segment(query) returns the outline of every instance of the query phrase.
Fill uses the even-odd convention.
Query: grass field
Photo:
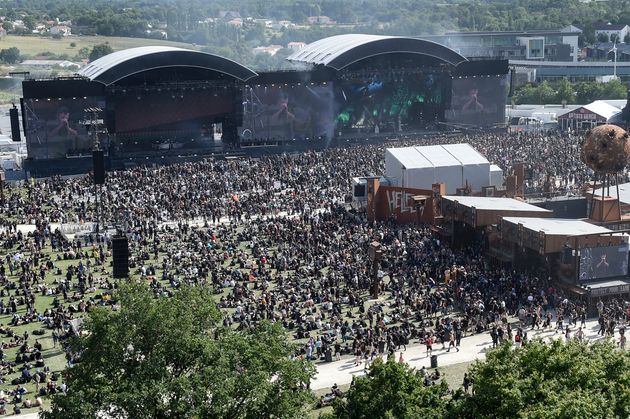
[[[199,49],[191,44],[162,40],[139,38],[116,37],[94,36],[71,36],[60,39],[54,39],[50,37],[32,36],[22,36],[6,35],[0,42],[0,49],[5,49],[13,47],[17,47],[23,57],[32,57],[47,52],[57,55],[66,54],[73,57],[81,48],[85,47],[91,50],[94,45],[108,43],[114,51],[135,47],[144,46],[151,46],[155,45],[181,47],[195,49]],[[75,47],[70,46],[71,43],[76,43]]]

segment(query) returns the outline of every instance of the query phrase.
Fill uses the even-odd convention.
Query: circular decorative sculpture
[[[587,132],[586,136],[581,149],[581,156],[582,160],[585,164],[596,172],[601,173],[616,173],[622,171],[628,163],[630,159],[630,135],[623,129],[617,126],[608,124],[595,127]]]

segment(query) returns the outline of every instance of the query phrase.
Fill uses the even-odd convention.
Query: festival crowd
[[[521,345],[527,342],[527,329],[554,327],[566,336],[578,339],[589,309],[584,302],[569,298],[551,284],[548,274],[542,269],[520,272],[492,265],[477,242],[454,248],[433,234],[428,226],[398,225],[393,222],[368,222],[362,209],[352,206],[351,177],[383,174],[384,147],[467,142],[507,172],[514,162],[529,164],[528,194],[579,194],[591,174],[579,159],[579,137],[562,134],[513,135],[488,133],[427,136],[383,145],[357,145],[293,154],[226,160],[210,160],[109,172],[96,210],[91,176],[64,179],[57,177],[25,183],[24,188],[9,190],[0,237],[4,256],[0,265],[0,310],[7,320],[0,328],[4,339],[0,353],[0,378],[21,372],[11,383],[16,389],[0,394],[0,401],[30,406],[41,402],[40,396],[66,390],[58,375],[51,374],[37,337],[14,332],[20,325],[37,324],[33,335],[51,334],[55,346],[65,347],[68,366],[81,359],[67,344],[69,337],[79,332],[82,315],[95,305],[110,305],[115,282],[110,278],[111,238],[107,228],[116,226],[130,237],[130,271],[146,279],[156,295],[169,295],[182,284],[209,284],[215,291],[225,325],[240,329],[252,328],[263,319],[281,323],[299,344],[297,355],[313,360],[353,356],[357,366],[381,354],[391,355],[413,341],[425,344],[427,356],[439,349],[459,351],[463,337],[476,333],[489,333],[495,346],[507,339]],[[609,299],[596,307],[603,334],[618,335],[620,346],[625,347],[625,326],[630,316],[626,302]],[[99,222],[103,236],[90,234],[68,238],[54,224]],[[369,255],[369,243],[379,241],[384,257],[375,273]],[[379,300],[370,300],[369,291],[373,280],[378,281]],[[24,395],[24,383],[37,383],[36,395]],[[1,350],[19,347],[17,358],[9,360]],[[36,302],[43,297],[53,297],[51,306],[44,309]],[[31,232],[17,228],[20,224],[32,224]],[[59,269],[60,261],[71,261],[67,268]]]

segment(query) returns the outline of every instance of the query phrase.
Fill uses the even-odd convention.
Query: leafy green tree
[[[623,42],[626,44],[630,44],[630,32],[629,33],[625,33],[627,34],[624,36]]]
[[[613,343],[582,344],[574,341],[566,345],[559,339],[549,344],[536,340],[523,348],[513,350],[508,344],[488,353],[486,361],[476,362],[470,369],[475,381],[473,395],[463,395],[451,413],[453,417],[471,418],[486,417],[558,418],[617,417],[630,417],[630,352],[617,350]]]
[[[396,362],[392,360],[384,362],[379,358],[371,365],[368,373],[364,376],[356,378],[347,393],[345,399],[337,399],[334,406],[334,417],[342,419],[377,418],[438,418],[445,417],[448,405],[446,398],[448,387],[444,380],[435,386],[425,387],[420,373],[407,365]]]
[[[597,38],[598,42],[602,43],[609,42],[609,37],[607,33],[602,32],[598,34],[597,33]]]
[[[627,96],[627,87],[624,83],[617,79],[618,80],[612,80],[606,83],[604,83],[602,91],[603,97],[600,99],[625,99]]]
[[[568,105],[574,103],[575,99],[575,94],[574,89],[572,85],[567,78],[563,78],[559,83],[557,88],[556,99],[556,103],[561,103],[565,100]]]
[[[601,88],[600,83],[587,82],[583,82],[578,84],[576,91],[576,97],[577,103],[582,104],[587,104],[595,100],[601,96]]]
[[[556,97],[556,93],[548,81],[544,80],[538,87],[537,92],[539,99],[538,104],[544,104],[553,103]]]
[[[93,47],[89,55],[89,61],[91,62],[97,60],[97,59],[109,54],[113,52],[113,51],[112,47],[107,43],[103,43],[105,44],[98,44]]]
[[[0,61],[4,63],[10,64],[14,64],[19,61],[20,56],[20,52],[18,48],[16,47],[10,47],[12,48],[4,49],[0,50]]]
[[[76,55],[76,58],[80,60],[88,58],[90,53],[89,49],[87,47],[83,47],[79,49]]]
[[[92,310],[86,322],[86,335],[75,340],[73,347],[81,352],[81,361],[63,373],[69,390],[66,395],[54,395],[50,412],[43,413],[44,418],[116,417],[127,418],[279,418],[303,417],[303,408],[312,397],[307,385],[315,371],[311,363],[290,358],[294,348],[288,341],[280,324],[265,323],[251,330],[240,332],[221,326],[221,316],[217,308],[210,288],[185,286],[171,297],[155,297],[146,284],[134,281],[124,285],[114,294],[119,310],[101,307]]]
[[[36,28],[37,22],[34,16],[30,15],[27,15],[22,18],[24,24],[26,28],[30,31],[34,30]]]

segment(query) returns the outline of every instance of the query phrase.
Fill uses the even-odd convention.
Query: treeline
[[[165,0],[154,2],[142,0],[22,0],[2,2],[0,9],[0,15],[5,16],[5,28],[22,34],[30,31],[12,29],[8,21],[22,20],[29,30],[41,22],[55,19],[72,21],[73,34],[137,37],[163,37],[163,30],[169,40],[193,43],[203,47],[207,51],[220,54],[252,67],[274,69],[285,65],[284,59],[290,51],[282,50],[273,58],[263,53],[255,57],[251,51],[255,46],[276,44],[284,46],[293,41],[310,42],[329,36],[344,33],[361,33],[416,36],[442,33],[446,31],[478,31],[556,29],[573,24],[585,30],[580,39],[581,45],[597,42],[591,23],[600,20],[615,23],[630,23],[630,2],[623,0],[584,3],[579,0],[486,0],[463,1],[447,0],[438,4],[429,0],[296,0],[217,0],[210,2],[199,0]],[[213,21],[207,18],[218,18],[222,11],[236,11],[243,17],[288,20],[297,25],[278,30],[271,30],[263,25],[247,22],[241,27],[230,25],[221,20]],[[335,26],[304,25],[308,16],[326,15],[336,22]]]
[[[537,84],[528,84],[516,90],[512,99],[513,104],[559,104],[563,103],[570,104],[587,104],[597,100],[626,99],[627,93],[627,86],[619,80],[613,80],[607,83],[595,82],[582,82],[574,84],[570,83],[567,79],[563,79],[557,82],[551,82],[547,81]]]
[[[450,30],[476,31],[543,29],[556,29],[573,23],[586,30],[585,37],[595,41],[591,26],[594,21],[601,20],[616,23],[630,23],[630,2],[623,0],[613,0],[605,2],[582,2],[578,0],[493,0],[459,1],[447,0],[438,4],[428,0],[322,0],[316,1],[296,0],[217,0],[210,2],[199,0],[164,0],[156,2],[147,2],[143,0],[97,0],[93,1],[77,0],[25,0],[2,2],[1,13],[8,18],[32,21],[51,19],[72,20],[74,25],[106,35],[129,36],[144,36],[147,24],[159,22],[166,23],[170,34],[184,36],[203,27],[202,21],[208,17],[218,17],[221,11],[237,11],[243,17],[266,18],[291,21],[298,24],[305,23],[308,16],[326,15],[340,24],[358,25],[362,30],[387,34],[412,35],[432,34]],[[339,30],[355,30],[353,27]]]

